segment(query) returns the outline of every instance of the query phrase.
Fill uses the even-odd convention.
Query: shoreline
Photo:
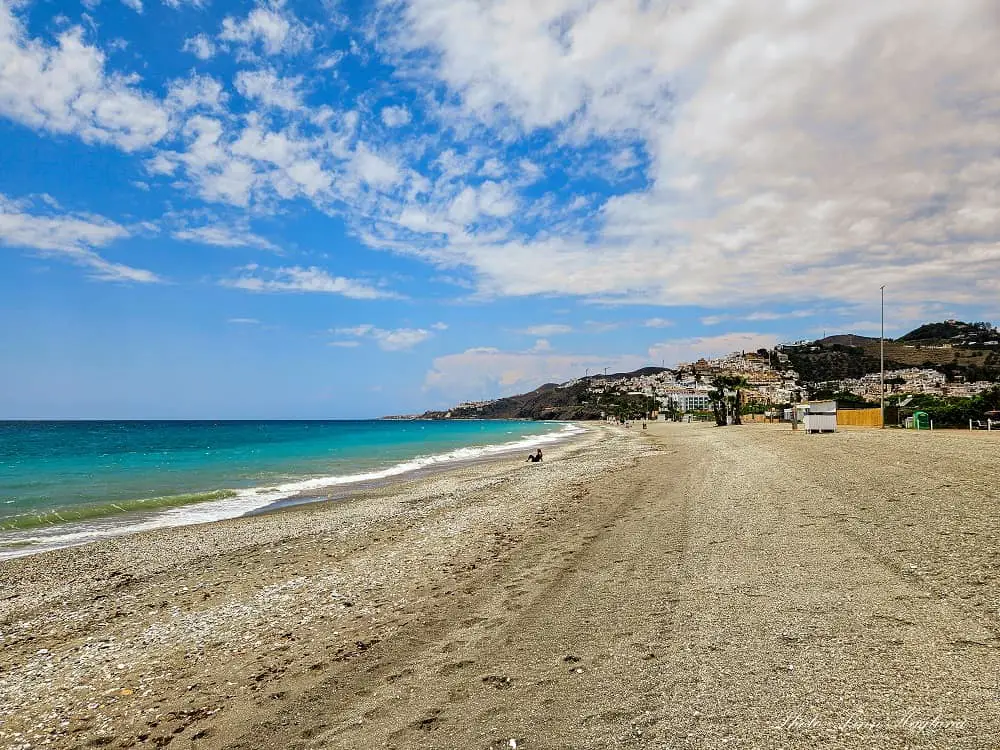
[[[225,488],[142,500],[104,503],[103,507],[122,511],[90,514],[94,509],[90,506],[45,512],[58,518],[61,522],[0,529],[0,561],[98,542],[105,539],[165,528],[174,528],[281,511],[289,507],[312,503],[339,500],[352,495],[466,465],[500,459],[521,451],[540,446],[557,446],[583,433],[587,428],[572,422],[552,422],[552,431],[508,442],[460,447],[442,453],[416,456],[382,468],[358,474],[333,475],[293,480],[280,485],[251,487],[238,490]],[[64,520],[59,513],[70,516],[77,511],[83,516]]]
[[[734,427],[651,423],[647,432],[600,425],[570,445],[548,451],[542,465],[512,460],[467,467],[364,493],[345,501],[156,532],[0,563],[0,749],[87,747],[241,750],[270,747],[322,750],[461,748],[624,748],[898,747],[979,749],[1000,742],[995,685],[979,676],[1000,673],[1000,589],[993,443],[951,435],[919,436],[877,429],[812,436],[769,425]]]
[[[566,426],[578,428],[572,432],[566,431],[547,433],[517,442],[517,446],[504,448],[504,444],[492,444],[481,448],[498,448],[480,455],[443,462],[427,464],[399,474],[393,474],[375,479],[332,485],[328,491],[322,494],[306,491],[278,500],[267,506],[247,512],[243,517],[279,512],[299,506],[330,501],[343,501],[361,493],[391,488],[399,483],[415,481],[458,469],[486,465],[522,454],[526,450],[543,446],[548,450],[569,446],[574,441],[584,436],[591,427],[584,422],[564,422]]]
[[[543,464],[528,464],[519,456],[468,465],[357,494],[337,502],[300,505],[279,512],[145,532],[0,562],[0,748],[49,739],[57,747],[91,743],[116,746],[122,737],[150,736],[146,723],[171,724],[134,710],[136,702],[157,702],[156,714],[182,716],[172,726],[192,724],[187,712],[209,700],[215,708],[198,708],[198,717],[225,704],[236,710],[240,694],[225,684],[270,652],[272,644],[303,638],[322,622],[324,635],[351,646],[380,638],[371,631],[396,628],[390,621],[378,623],[375,601],[391,594],[377,592],[381,586],[422,586],[423,574],[400,578],[400,572],[416,572],[402,557],[421,554],[421,543],[434,555],[448,539],[477,544],[485,525],[512,528],[528,513],[545,508],[553,481],[568,498],[588,481],[608,471],[616,471],[651,449],[622,430],[600,426],[547,451]]]

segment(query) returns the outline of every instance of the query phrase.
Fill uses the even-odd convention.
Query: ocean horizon
[[[232,518],[294,501],[323,500],[332,489],[402,478],[419,471],[526,449],[563,439],[580,429],[564,423],[511,420],[471,420],[449,421],[378,419],[370,420],[32,420],[0,421],[0,560],[138,531]]]

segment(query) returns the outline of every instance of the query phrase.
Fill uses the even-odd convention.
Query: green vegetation
[[[1000,381],[1000,344],[991,343],[1000,340],[1000,333],[988,323],[966,323],[958,321],[924,324],[896,340],[885,340],[885,370],[903,369],[912,367],[933,369],[945,374],[948,381]],[[880,372],[881,343],[878,338],[849,335],[836,335],[805,345],[783,348],[789,359],[789,366],[797,371],[803,383],[819,383],[836,380],[853,379]]]
[[[659,401],[654,397],[642,394],[629,394],[619,390],[611,390],[599,395],[599,405],[602,411],[619,420],[630,420],[641,419],[659,409]]]
[[[655,397],[638,394],[629,394],[615,387],[603,392],[589,390],[615,378],[662,372],[663,368],[649,367],[630,373],[584,378],[570,386],[562,387],[553,383],[546,384],[528,393],[498,399],[482,406],[451,409],[450,412],[434,411],[425,412],[421,417],[431,419],[534,419],[581,420],[600,419],[602,414],[620,419],[638,419],[660,409],[659,401]]]
[[[741,415],[745,413],[743,406],[743,390],[749,386],[745,377],[733,375],[716,376],[712,382],[713,389],[709,393],[717,426],[725,426],[731,421],[735,425],[742,424]]]
[[[998,339],[998,331],[989,322],[979,322],[945,321],[943,322],[924,324],[899,338],[899,342],[949,342],[958,339],[973,345],[981,345],[990,340]]]
[[[814,344],[788,348],[783,351],[788,355],[791,367],[798,372],[802,382],[819,382],[848,379],[856,379],[870,373],[879,371],[880,363],[878,356],[873,356],[860,346],[852,346],[841,344],[823,345]],[[894,369],[906,366],[886,360],[886,369]]]
[[[916,395],[906,406],[907,411],[926,411],[937,427],[960,427],[967,426],[970,419],[975,420],[982,419],[986,411],[1000,410],[1000,385],[977,396],[969,398],[941,397],[930,395]]]

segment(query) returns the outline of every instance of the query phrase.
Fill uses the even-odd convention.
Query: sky
[[[934,319],[1000,320],[1000,11],[996,1],[918,2],[911,0],[699,0],[398,0],[353,4],[332,0],[0,0],[0,418],[361,418],[414,412],[529,390],[544,382],[682,361],[841,332],[879,334],[881,285],[889,337]]]

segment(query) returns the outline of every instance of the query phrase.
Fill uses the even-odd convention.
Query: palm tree
[[[725,385],[719,376],[712,381],[713,389],[708,393],[711,403],[713,412],[717,426],[727,426],[727,415],[726,394]]]
[[[733,402],[734,400],[733,419],[733,424],[742,425],[742,420],[741,416],[744,403],[744,390],[750,385],[744,376],[730,376],[730,388],[734,391]]]
[[[744,377],[736,375],[719,375],[712,380],[713,390],[709,392],[717,425],[724,426],[729,422],[728,417],[732,417],[732,424],[742,425],[741,415],[743,404],[743,390],[749,386],[748,381]]]

